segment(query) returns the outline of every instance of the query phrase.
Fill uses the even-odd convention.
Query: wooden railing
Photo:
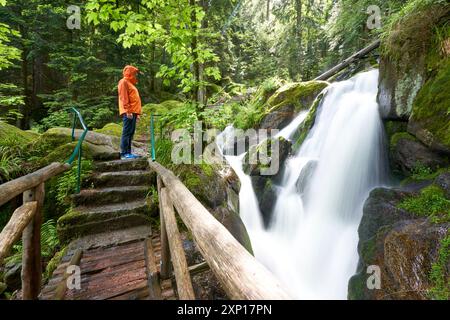
[[[161,265],[160,278],[165,279],[171,278],[171,263],[175,276],[179,298],[184,299],[195,299],[190,274],[175,216],[175,209],[185,225],[192,234],[194,239],[207,263],[222,285],[229,298],[246,300],[261,299],[271,299],[278,300],[290,298],[276,278],[239,243],[220,222],[216,220],[173,173],[156,162],[149,161],[149,165],[158,175],[158,187],[160,211],[161,239]]]
[[[24,300],[37,298],[41,288],[42,267],[41,262],[41,235],[42,211],[45,195],[45,182],[51,178],[61,173],[70,169],[70,164],[54,163],[35,172],[30,174],[0,185],[0,206],[1,206],[19,195],[23,194],[23,205],[16,209],[11,218],[0,234],[0,264],[8,254],[14,244],[22,237],[23,246],[21,279],[22,277],[22,297]]]

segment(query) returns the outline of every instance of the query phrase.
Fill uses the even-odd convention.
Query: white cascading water
[[[356,272],[358,260],[357,246],[358,240],[357,230],[362,216],[362,206],[370,191],[375,187],[383,184],[387,175],[384,152],[383,129],[376,101],[378,77],[378,70],[372,70],[345,81],[332,84],[328,89],[317,113],[315,124],[297,154],[287,160],[285,164],[283,180],[280,186],[275,207],[269,228],[265,230],[250,177],[242,171],[242,160],[245,155],[225,157],[236,172],[241,181],[240,200],[240,214],[249,234],[256,258],[260,261],[282,281],[289,292],[295,299],[347,299],[348,279]],[[305,119],[306,113],[302,113],[279,134],[287,139],[291,138],[299,124]],[[223,148],[229,135],[233,134],[233,128],[229,127],[217,138],[218,145]]]

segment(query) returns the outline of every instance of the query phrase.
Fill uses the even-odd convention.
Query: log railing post
[[[33,218],[23,232],[22,237],[23,246],[22,261],[22,270],[21,274],[22,282],[22,299],[25,300],[37,299],[40,291],[42,276],[41,253],[41,235],[42,211],[45,194],[45,187],[44,183],[39,184],[36,188],[23,192],[23,202],[25,203],[35,201],[37,202],[37,207]]]
[[[157,180],[157,184],[158,194],[160,198],[159,201],[160,221],[161,235],[160,234],[161,240],[161,258],[160,275],[161,279],[165,280],[170,278],[171,274],[170,257],[170,251],[165,221],[163,212],[163,208],[161,198],[161,191],[163,187],[162,180],[158,174]]]
[[[169,239],[170,254],[172,263],[174,270],[178,291],[179,298],[182,300],[195,300],[195,297],[188,267],[184,251],[180,234],[178,228],[174,208],[166,188],[161,188],[160,199],[163,208],[162,212],[165,220],[166,231]]]

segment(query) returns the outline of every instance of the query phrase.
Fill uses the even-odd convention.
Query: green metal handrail
[[[78,142],[76,146],[67,163],[72,165],[76,158],[78,157],[77,180],[76,193],[79,193],[81,188],[81,170],[82,148],[82,144],[88,132],[88,129],[84,122],[84,121],[79,111],[76,108],[72,107],[68,110],[73,113],[72,140],[75,141],[75,128],[78,120],[83,128],[83,132],[79,138]]]

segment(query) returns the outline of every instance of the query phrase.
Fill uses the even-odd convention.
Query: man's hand
[[[133,119],[133,113],[126,113],[127,118],[129,119]]]
[[[140,118],[140,115],[137,115],[136,117],[136,121],[139,122]]]

